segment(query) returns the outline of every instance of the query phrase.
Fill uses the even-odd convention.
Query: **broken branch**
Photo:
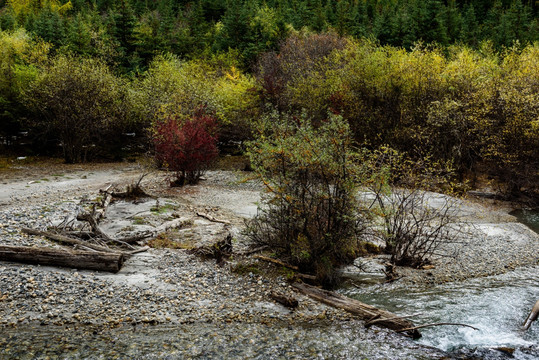
[[[407,328],[396,331],[396,332],[401,333],[399,332],[411,331],[419,329],[428,327],[441,326],[448,325],[459,326],[468,327],[473,329],[477,331],[479,329],[474,327],[470,325],[458,323],[452,323],[442,322],[440,323],[436,323],[428,324],[412,327]]]
[[[203,217],[204,218],[210,221],[224,224],[228,225],[232,224],[229,221],[218,219],[208,214],[203,213],[199,212],[196,212],[197,216]]]

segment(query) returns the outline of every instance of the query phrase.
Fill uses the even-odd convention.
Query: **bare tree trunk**
[[[81,269],[104,271],[116,273],[120,270],[124,260],[123,254],[118,254],[89,251],[68,251],[51,248],[23,247],[8,246],[0,246],[0,260],[5,261],[11,261],[31,264],[42,265],[58,266]]]
[[[384,310],[379,309],[354,299],[349,298],[338,293],[325,290],[309,285],[297,283],[292,285],[301,292],[321,302],[334,307],[339,308],[358,316],[363,319],[369,321],[377,319],[376,324],[393,330],[398,332],[403,331],[408,336],[416,339],[421,337],[420,333],[411,322]]]
[[[539,300],[538,300],[533,307],[524,324],[523,323],[523,328],[524,330],[528,330],[531,325],[531,323],[537,319],[539,315]]]
[[[100,252],[118,253],[119,252],[105,247],[72,238],[58,234],[52,233],[50,232],[27,228],[21,228],[22,231],[27,234],[41,236],[45,237],[58,242],[66,244],[82,246],[93,249]]]

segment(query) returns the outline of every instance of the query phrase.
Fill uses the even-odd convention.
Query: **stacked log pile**
[[[85,230],[85,227],[74,228],[65,224],[50,228],[46,231],[21,227],[21,232],[35,236],[41,236],[61,244],[64,248],[51,248],[20,246],[0,246],[0,261],[10,261],[42,265],[57,266],[111,272],[118,272],[127,257],[136,253],[148,250],[148,246],[142,247],[132,245],[137,242],[156,235],[156,232],[147,232],[124,238],[116,238],[107,234],[100,228],[99,223],[105,216],[108,206],[116,198],[130,198],[142,196],[148,196],[140,187],[140,179],[137,184],[129,185],[125,192],[114,192],[109,185],[108,189],[100,190],[101,198],[90,206],[90,210],[79,213],[76,218],[79,222],[86,223],[90,230]],[[175,226],[175,224],[169,224],[165,226]]]

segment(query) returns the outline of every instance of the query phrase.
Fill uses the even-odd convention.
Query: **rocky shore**
[[[263,277],[264,271],[245,271],[240,274],[232,270],[234,262],[219,267],[214,260],[203,261],[181,249],[151,249],[128,259],[119,273],[113,274],[0,262],[0,330],[4,335],[0,341],[1,359],[40,358],[171,358],[353,358],[362,357],[386,359],[440,358],[447,355],[439,351],[418,345],[407,339],[384,330],[363,330],[363,324],[346,313],[317,303],[293,290],[282,276]],[[28,179],[4,177],[0,199],[0,245],[59,246],[43,238],[21,234],[20,227],[44,228],[76,214],[82,205],[81,200],[110,183],[128,184],[140,175],[141,169],[131,165],[121,164],[91,171],[77,170],[45,181],[38,173],[39,183]],[[150,174],[143,183],[148,192],[175,204],[169,211],[192,217],[192,226],[176,236],[188,238],[190,247],[221,236],[226,229],[235,236],[234,247],[244,248],[240,233],[244,217],[254,213],[259,196],[257,184],[239,182],[238,174],[231,172],[210,172],[202,185],[171,189],[164,185],[163,174]],[[440,259],[432,270],[402,270],[402,281],[451,281],[506,271],[518,266],[536,264],[539,251],[539,237],[519,224],[484,218],[485,210],[477,205],[468,205],[474,234],[458,257],[447,261]],[[277,292],[299,298],[299,307],[292,311],[271,300],[270,292]],[[231,223],[227,228],[196,216],[197,209],[209,211]],[[151,226],[156,214],[146,211],[137,217],[142,226]]]

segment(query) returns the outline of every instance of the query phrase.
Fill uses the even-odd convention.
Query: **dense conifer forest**
[[[332,114],[341,116],[350,126],[356,145],[373,151],[389,146],[412,159],[428,158],[451,168],[457,178],[472,180],[485,174],[501,182],[508,193],[537,189],[539,176],[539,3],[532,0],[315,0],[293,1],[288,0],[244,1],[214,0],[177,1],[169,0],[70,0],[0,0],[0,134],[4,150],[42,155],[62,155],[67,162],[120,158],[137,149],[149,150],[162,143],[165,129],[193,122],[192,131],[213,131],[205,137],[219,142],[220,149],[252,139],[256,122],[276,114],[306,117],[318,125]],[[193,119],[205,119],[201,129]]]
[[[341,36],[376,39],[381,45],[390,45],[410,49],[419,41],[445,47],[452,44],[462,44],[477,48],[483,41],[489,41],[495,49],[512,46],[516,41],[525,44],[539,40],[538,2],[531,0],[465,0],[312,0],[292,1],[288,0],[246,1],[214,0],[181,1],[167,0],[98,0],[94,1],[74,0],[68,2],[55,0],[0,0],[0,29],[7,32],[22,28],[34,36],[52,45],[54,52],[71,52],[82,55],[103,58],[122,73],[137,73],[147,70],[149,63],[156,54],[171,53],[183,58],[191,59],[236,49],[240,57],[242,67],[249,70],[260,53],[275,49],[291,32],[305,30],[316,33],[332,31]]]

